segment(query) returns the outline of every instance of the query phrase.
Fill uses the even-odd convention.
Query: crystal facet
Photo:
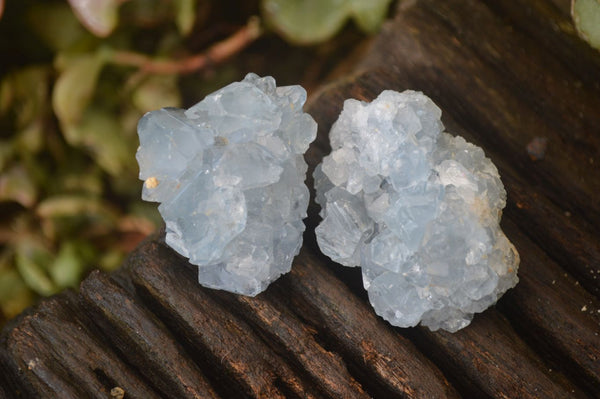
[[[496,302],[503,293],[517,283],[518,253],[499,227],[501,212],[505,205],[506,194],[496,168],[479,147],[443,132],[440,109],[423,93],[412,91],[399,92],[383,91],[371,104],[351,99],[345,101],[343,110],[330,132],[332,151],[314,171],[318,203],[322,206],[321,215],[324,219],[316,229],[317,241],[324,254],[346,266],[361,266],[364,286],[377,313],[394,325],[404,327],[414,326],[420,322],[433,330],[442,329],[454,332],[468,325],[476,312],[480,312]]]
[[[302,155],[316,136],[316,122],[301,110],[306,98],[306,91],[300,86],[277,87],[273,78],[248,74],[243,81],[233,83],[213,93],[187,110],[168,108],[150,112],[141,119],[138,126],[140,146],[136,155],[140,168],[140,179],[144,181],[142,196],[143,200],[160,202],[159,210],[166,224],[166,243],[199,267],[199,282],[205,286],[253,296],[264,290],[269,283],[290,270],[292,259],[300,249],[309,197],[308,189],[304,183],[307,167]]]

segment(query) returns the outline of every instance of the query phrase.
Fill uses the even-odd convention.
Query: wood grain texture
[[[78,293],[68,292],[49,298],[8,324],[0,335],[0,398],[108,398],[113,387],[123,387],[127,398],[200,397],[249,398],[567,398],[600,398],[600,171],[596,166],[600,161],[600,55],[578,39],[570,22],[567,0],[407,0],[399,3],[393,19],[388,21],[350,72],[312,94],[306,108],[319,124],[318,137],[306,155],[311,171],[330,150],[327,134],[347,97],[370,100],[386,89],[423,91],[441,106],[447,130],[481,146],[498,167],[509,196],[502,227],[521,255],[520,283],[489,310],[476,316],[471,326],[456,333],[432,332],[424,328],[396,329],[375,315],[366,299],[359,270],[340,267],[319,253],[313,231],[319,221],[317,205],[310,205],[304,246],[291,271],[254,299],[198,287],[195,268],[165,245],[163,231],[151,236],[131,254],[121,269],[111,276],[97,272],[87,277]],[[548,147],[543,159],[531,160],[525,148],[535,137],[547,138]]]

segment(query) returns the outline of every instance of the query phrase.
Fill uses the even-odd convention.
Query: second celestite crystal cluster
[[[420,322],[433,330],[441,328],[450,331],[457,331],[470,323],[474,313],[482,311],[496,302],[503,293],[517,283],[518,254],[498,225],[506,196],[496,168],[479,147],[443,132],[440,109],[427,97],[420,92],[408,91],[403,92],[385,91],[371,103],[346,99],[342,113],[330,132],[332,152],[315,171],[315,183],[323,220],[316,230],[318,244],[323,252],[335,261],[347,266],[361,266],[364,284],[376,312],[394,325],[403,327],[414,326]]]
[[[304,183],[307,167],[302,155],[316,136],[316,122],[301,109],[306,99],[306,91],[300,86],[277,87],[273,78],[248,74],[243,81],[233,83],[215,92],[187,110],[168,108],[148,113],[139,121],[138,130],[141,143],[136,156],[140,167],[140,179],[145,180],[142,195],[144,200],[160,202],[159,210],[166,223],[166,242],[199,268],[199,282],[208,287],[222,289],[246,295],[256,295],[282,274],[290,270],[292,260],[301,247],[309,193]]]

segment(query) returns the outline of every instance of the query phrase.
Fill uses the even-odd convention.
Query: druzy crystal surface
[[[144,180],[142,199],[161,203],[159,210],[166,224],[166,243],[198,267],[200,285],[252,296],[264,290],[270,282],[290,270],[292,260],[301,247],[309,193],[304,183],[307,167],[302,155],[315,138],[317,126],[313,119],[301,110],[307,95],[301,86],[276,87],[274,78],[248,74],[243,81],[233,83],[207,96],[199,103],[186,110],[167,108],[147,113],[140,121],[138,127],[140,146],[136,155],[140,168],[140,179]]]
[[[343,110],[330,132],[332,151],[314,171],[315,183],[323,220],[315,231],[321,251],[335,261],[346,266],[361,266],[364,286],[375,311],[393,325],[407,327],[421,323],[433,330],[442,329],[454,332],[468,325],[476,312],[481,312],[494,303],[507,290],[517,284],[518,253],[499,227],[501,212],[505,205],[506,194],[496,168],[479,147],[446,133],[440,119],[442,111],[423,93],[412,91],[384,91],[371,104],[351,99],[345,101]]]

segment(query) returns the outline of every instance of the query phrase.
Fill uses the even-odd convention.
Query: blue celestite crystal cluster
[[[332,151],[314,171],[315,183],[323,220],[315,231],[321,251],[335,261],[347,266],[362,266],[364,286],[377,313],[394,325],[403,327],[414,326],[420,322],[433,330],[442,329],[454,332],[468,325],[476,312],[481,312],[494,303],[508,289],[516,285],[519,255],[500,228],[499,223],[506,196],[496,168],[479,147],[443,132],[440,109],[427,97],[418,91],[384,91],[371,104],[351,99],[345,101],[343,111],[330,132]]]
[[[136,155],[140,168],[140,179],[144,180],[142,199],[161,203],[159,210],[166,223],[166,243],[199,267],[199,282],[205,286],[253,296],[264,290],[269,283],[290,270],[292,260],[301,247],[309,193],[304,183],[307,167],[302,155],[316,136],[316,122],[301,109],[306,99],[306,91],[300,86],[277,87],[273,78],[248,74],[243,81],[233,83],[211,94],[188,110],[167,108],[147,113],[140,121],[138,127],[140,146]]]

